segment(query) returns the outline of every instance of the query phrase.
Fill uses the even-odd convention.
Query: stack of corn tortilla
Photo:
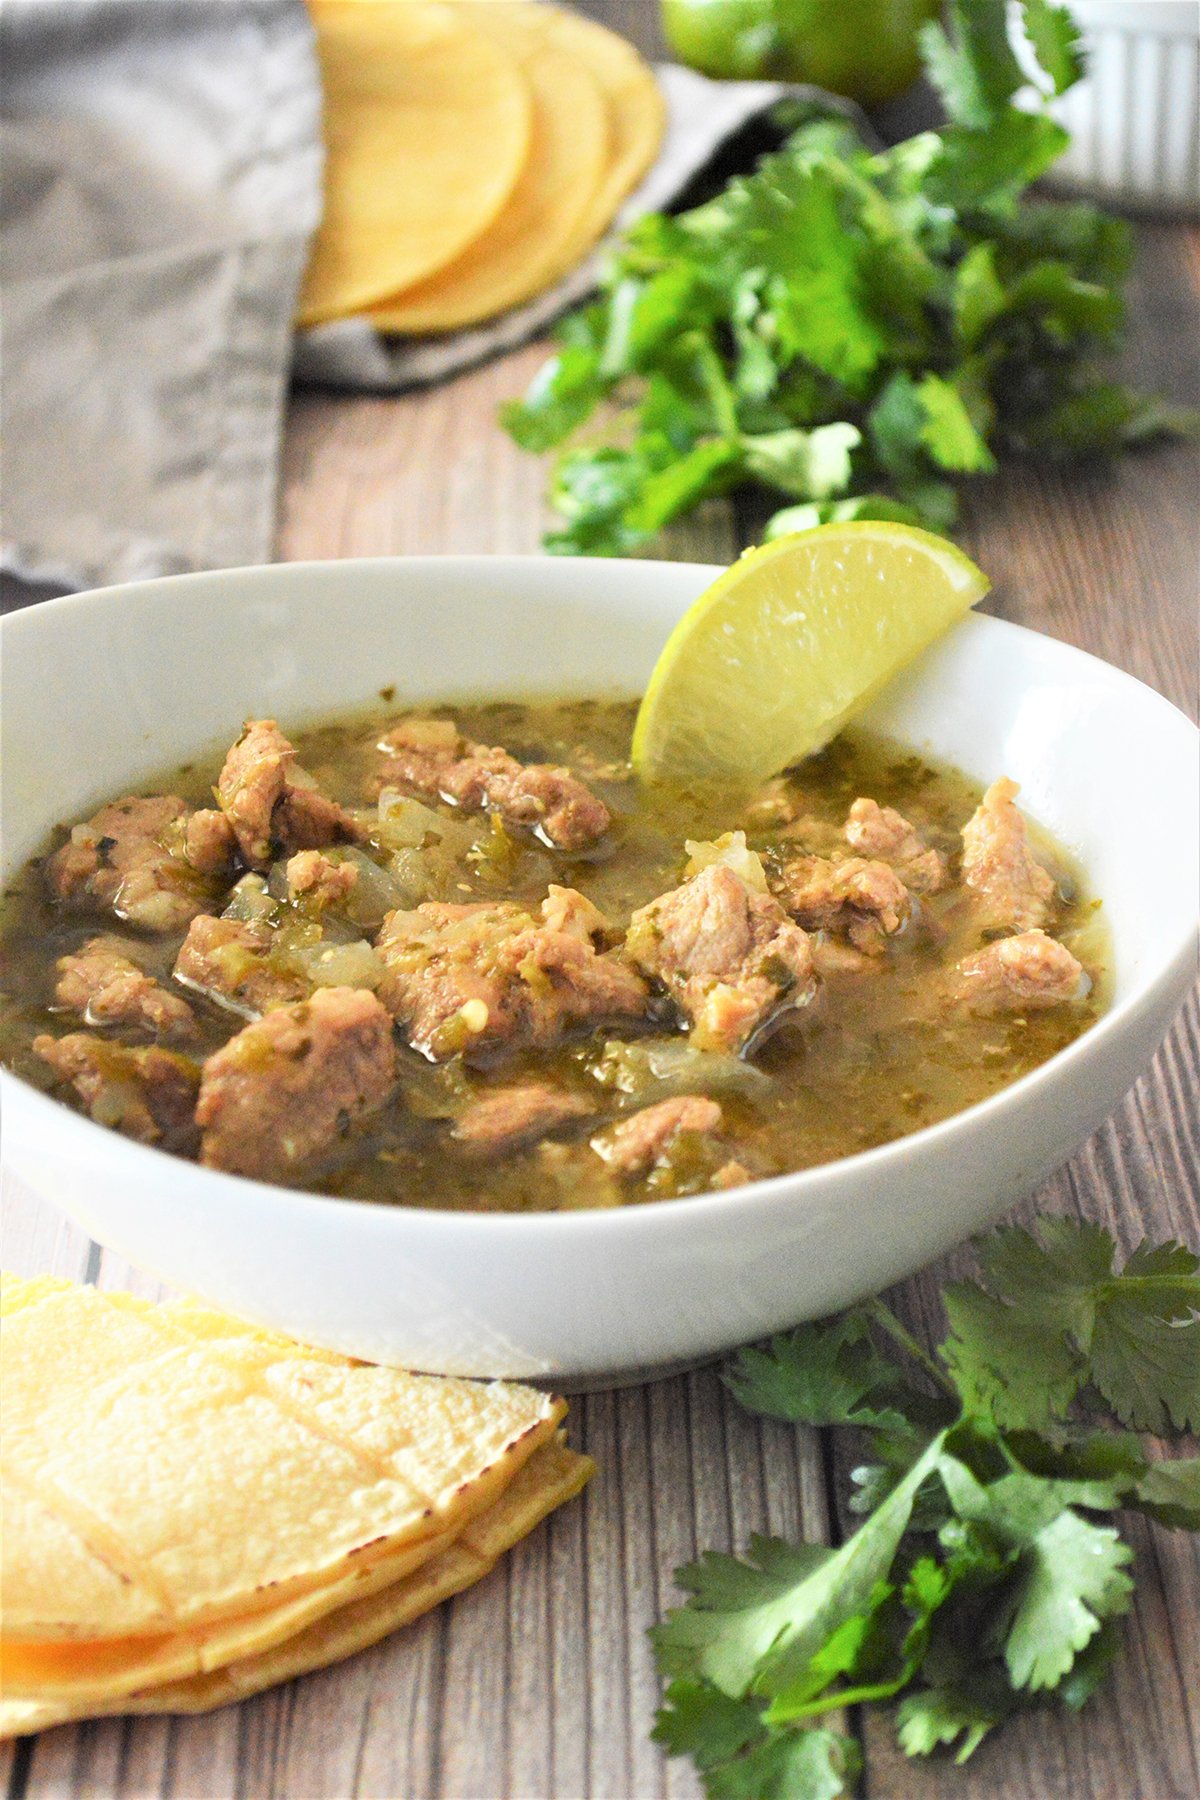
[[[320,56],[324,96],[325,208],[301,298],[298,323],[305,326],[361,313],[381,331],[420,335],[456,330],[521,304],[553,284],[589,251],[658,153],[665,124],[665,106],[652,73],[631,45],[612,31],[541,0],[309,0]]]
[[[112,1713],[199,1712],[230,1702],[360,1650],[486,1574],[505,1551],[584,1485],[593,1464],[567,1447],[558,1429],[565,1403],[524,1386],[416,1376],[305,1347],[183,1299],[162,1304],[45,1278],[3,1278],[0,1387],[4,1447],[0,1467],[0,1735],[31,1732],[62,1721]]]

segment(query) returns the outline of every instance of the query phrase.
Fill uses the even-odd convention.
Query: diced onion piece
[[[397,889],[404,897],[398,904],[401,910],[409,910],[437,896],[440,885],[436,869],[424,852],[416,849],[396,851],[389,859],[387,867]]]
[[[690,1039],[680,1037],[648,1038],[629,1041],[610,1039],[596,1058],[590,1062],[590,1074],[602,1085],[642,1102],[680,1093],[707,1093],[736,1090],[748,1093],[761,1092],[771,1078],[738,1055],[698,1048]]]
[[[725,833],[713,842],[685,841],[685,847],[690,859],[684,872],[689,878],[716,864],[723,864],[731,868],[750,890],[765,894],[768,890],[766,874],[759,856],[748,848],[744,831],[739,830]]]
[[[475,833],[471,826],[438,812],[398,790],[385,788],[379,796],[376,834],[386,849],[426,848],[442,844],[455,856],[465,855],[475,842]]]
[[[319,944],[309,947],[297,947],[288,952],[288,963],[316,987],[342,986],[375,990],[384,977],[384,965],[374,949],[364,939],[344,944]]]
[[[361,928],[375,929],[389,911],[405,908],[411,904],[409,887],[398,880],[394,874],[360,849],[353,847],[340,851],[338,860],[352,863],[359,873],[354,886],[340,903],[340,909]]]
[[[268,890],[268,884],[260,874],[246,874],[234,885],[222,917],[244,923],[273,919],[278,911],[277,902]]]

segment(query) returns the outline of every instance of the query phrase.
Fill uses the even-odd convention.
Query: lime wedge
[[[895,523],[862,521],[817,527],[748,551],[707,589],[675,627],[658,659],[638,714],[632,745],[633,766],[645,780],[763,780],[821,748],[898,672],[988,592],[989,580],[958,548],[931,533]]]

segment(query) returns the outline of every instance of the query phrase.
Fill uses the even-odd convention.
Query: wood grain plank
[[[281,561],[390,554],[522,553],[537,550],[545,522],[542,495],[545,474],[537,459],[521,454],[499,428],[495,416],[500,402],[520,394],[545,356],[545,347],[535,346],[466,374],[453,383],[399,399],[301,393],[293,399],[284,449],[278,556]]]
[[[7,1166],[0,1168],[0,1267],[22,1276],[46,1273],[78,1281],[93,1278],[95,1261],[88,1236],[53,1207],[40,1200]]]

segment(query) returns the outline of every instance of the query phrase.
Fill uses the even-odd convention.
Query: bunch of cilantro
[[[1036,1236],[1016,1227],[997,1231],[978,1247],[982,1281],[951,1284],[944,1293],[951,1335],[930,1358],[879,1300],[742,1352],[725,1379],[749,1410],[810,1426],[855,1426],[870,1443],[869,1459],[852,1473],[859,1526],[837,1549],[755,1537],[745,1558],[710,1552],[675,1577],[692,1597],[652,1632],[657,1662],[669,1682],[654,1734],[670,1754],[692,1756],[712,1800],[826,1800],[851,1791],[860,1765],[856,1743],[824,1721],[846,1707],[895,1700],[899,1742],[911,1757],[952,1745],[964,1761],[990,1731],[1020,1711],[1057,1702],[1078,1710],[1102,1681],[1117,1647],[1116,1621],[1130,1605],[1132,1553],[1112,1520],[1118,1509],[1135,1509],[1168,1526],[1200,1531],[1200,1457],[1150,1461],[1134,1430],[1161,1435],[1200,1429],[1200,1259],[1178,1243],[1139,1247],[1116,1273],[1114,1240],[1100,1227],[1045,1217]]]
[[[1020,0],[1023,63],[1010,41],[1005,0],[950,0],[950,33],[931,23],[923,33],[924,64],[944,101],[949,123],[876,154],[843,116],[809,118],[754,170],[693,211],[642,218],[620,242],[603,277],[601,298],[560,326],[558,351],[501,419],[521,447],[539,453],[573,441],[558,458],[550,494],[563,523],[544,542],[555,553],[626,554],[706,497],[752,483],[788,500],[767,535],[831,520],[884,517],[946,530],[957,515],[956,479],[989,471],[1006,452],[1065,458],[1107,455],[1183,423],[1181,415],[1106,378],[1101,365],[1121,335],[1130,240],[1125,225],[1087,205],[1032,202],[1021,194],[1065,149],[1069,137],[1038,102],[1067,90],[1082,72],[1075,26],[1057,0]],[[597,439],[580,442],[580,428],[600,410]]]

